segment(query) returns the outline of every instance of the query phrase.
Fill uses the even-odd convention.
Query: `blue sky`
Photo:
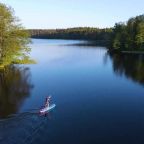
[[[142,14],[144,14],[144,0],[2,0],[0,1],[9,5],[14,8],[16,16],[18,16],[21,20],[23,25],[27,28],[43,28],[41,29],[48,28],[59,28],[78,27],[82,26],[99,27],[101,28],[105,27],[109,27],[113,26],[116,22],[125,21],[131,17]]]

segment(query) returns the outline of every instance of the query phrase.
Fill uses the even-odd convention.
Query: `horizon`
[[[56,0],[50,1],[52,0],[44,0],[41,2],[36,2],[33,0],[18,1],[14,0],[2,0],[1,4],[2,3],[4,3],[13,8],[15,12],[15,15],[20,18],[21,22],[26,29],[60,29],[75,28],[82,27],[103,28],[109,28],[113,27],[115,23],[122,22],[126,22],[129,18],[144,14],[143,7],[144,1],[140,0],[132,0],[122,1],[106,0],[102,2],[103,1],[97,0],[98,1],[92,0],[90,1],[86,0],[83,2],[82,0],[72,1],[61,0],[60,2]]]

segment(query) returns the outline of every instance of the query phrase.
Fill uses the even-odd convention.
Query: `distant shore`
[[[133,54],[140,55],[144,55],[144,51],[132,51],[128,50],[130,51],[126,50],[128,51],[124,51],[117,49],[109,49],[108,51],[111,53],[126,54]]]
[[[144,56],[144,52],[142,51],[121,51],[121,53],[130,54],[143,54]]]

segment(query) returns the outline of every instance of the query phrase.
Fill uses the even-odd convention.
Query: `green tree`
[[[116,23],[114,28],[113,31],[113,42],[112,40],[113,45],[112,43],[113,48],[117,49],[121,49],[122,50],[126,47],[127,47],[126,43],[127,39],[127,34],[128,36],[127,32],[127,28],[125,24],[123,23]]]
[[[20,23],[18,18],[14,15],[14,10],[6,5],[2,3],[0,3],[0,65],[2,66],[10,64],[16,61],[20,61],[25,59],[30,51],[30,49],[28,46],[28,45],[30,41],[28,32],[24,30],[24,29]]]
[[[122,23],[120,23],[116,24],[113,30],[112,43],[112,47],[116,49],[123,50],[128,50],[135,51],[144,50],[143,47],[144,49],[144,15],[142,15],[132,18],[129,19],[126,24]]]
[[[136,37],[137,46],[138,44],[141,50],[144,46],[144,23],[140,23],[138,26],[138,33]]]

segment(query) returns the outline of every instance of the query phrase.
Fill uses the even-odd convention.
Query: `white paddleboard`
[[[46,107],[40,110],[40,113],[44,113],[49,111],[55,108],[56,106],[57,105],[53,104],[48,107]]]

